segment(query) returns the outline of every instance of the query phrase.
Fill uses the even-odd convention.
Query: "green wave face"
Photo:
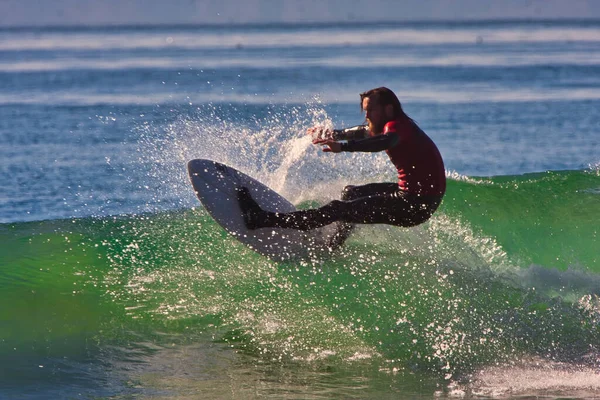
[[[459,178],[451,181],[441,209],[428,223],[413,229],[367,225],[357,230],[340,253],[318,260],[275,263],[251,251],[223,231],[202,209],[117,218],[50,221],[4,225],[0,227],[1,287],[0,343],[1,371],[17,385],[43,378],[51,384],[58,370],[94,375],[100,387],[116,378],[110,374],[89,372],[89,367],[121,371],[167,348],[210,344],[235,348],[243,355],[275,365],[294,365],[300,368],[328,365],[337,370],[365,368],[381,371],[418,372],[442,381],[464,377],[483,366],[529,357],[539,357],[570,363],[584,363],[593,359],[600,336],[598,295],[600,290],[597,219],[600,214],[600,176],[587,170],[487,179]],[[54,363],[51,372],[43,368],[43,362]]]
[[[488,236],[494,239],[502,248],[519,266],[524,267],[534,264],[563,270],[572,267],[579,267],[600,273],[599,243],[597,221],[600,214],[600,179],[597,171],[563,171],[531,174],[514,177],[500,177],[453,182],[444,202],[446,214],[468,223],[481,236]]]

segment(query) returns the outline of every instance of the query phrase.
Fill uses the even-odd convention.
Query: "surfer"
[[[403,110],[397,96],[389,88],[379,87],[360,94],[361,109],[365,114],[367,124],[340,130],[334,130],[315,127],[307,130],[313,137],[313,144],[322,145],[325,152],[386,152],[398,173],[398,183],[374,183],[358,186],[346,186],[342,192],[341,200],[334,200],[320,208],[301,210],[289,213],[277,213],[265,211],[255,202],[247,188],[241,188],[238,192],[238,199],[248,230],[271,227],[311,230],[334,222],[338,224],[337,233],[331,243],[331,247],[339,247],[346,239],[352,230],[353,224],[388,224],[404,227],[416,226],[428,220],[439,206],[446,189],[445,171],[443,161],[436,145]]]

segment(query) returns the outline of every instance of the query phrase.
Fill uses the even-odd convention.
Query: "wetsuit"
[[[290,213],[275,213],[263,211],[252,201],[247,192],[240,194],[240,204],[245,214],[246,222],[249,228],[275,227],[308,230],[316,228],[338,221],[344,241],[350,230],[350,224],[359,223],[380,223],[408,227],[420,224],[428,220],[440,204],[446,188],[446,181],[443,160],[435,144],[410,118],[404,117],[397,120],[388,122],[380,135],[370,135],[367,127],[363,126],[334,131],[332,139],[339,140],[348,139],[342,146],[342,151],[380,152],[385,150],[398,172],[398,183],[375,183],[359,186],[347,186],[342,193],[342,200],[335,200],[317,209],[302,210]]]

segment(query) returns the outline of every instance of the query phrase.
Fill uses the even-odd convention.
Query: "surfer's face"
[[[365,112],[365,116],[371,133],[376,134],[382,133],[385,122],[386,124],[384,109],[376,100],[372,100],[366,96],[362,102],[362,108]]]

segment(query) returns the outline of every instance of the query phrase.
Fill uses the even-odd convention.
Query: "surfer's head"
[[[371,132],[378,134],[382,132],[386,123],[403,117],[407,117],[403,110],[399,100],[392,90],[385,87],[379,87],[360,94],[361,100],[361,108],[366,114],[366,119],[369,125]]]

